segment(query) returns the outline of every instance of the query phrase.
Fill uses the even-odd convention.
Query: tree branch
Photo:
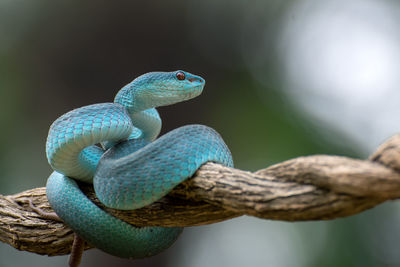
[[[209,224],[225,220],[245,214],[266,219],[292,221],[315,220],[325,220],[353,215],[375,206],[387,200],[400,198],[400,135],[396,135],[383,144],[368,160],[361,160],[345,157],[322,155],[295,158],[253,173],[210,163],[203,165],[192,178],[178,186],[166,197],[144,208],[131,211],[112,210],[101,205],[95,197],[91,186],[82,185],[82,190],[99,206],[115,216],[136,226],[188,226]],[[48,212],[52,211],[45,194],[45,188],[36,188],[13,195],[0,197],[0,240],[13,246],[18,249],[46,255],[69,254],[73,237],[72,231],[62,223],[43,218],[29,208],[29,198],[34,205]],[[87,244],[86,249],[91,247]]]

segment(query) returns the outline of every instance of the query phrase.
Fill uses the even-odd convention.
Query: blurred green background
[[[321,153],[344,155],[365,158],[385,139],[399,131],[400,67],[400,2],[387,0],[357,0],[241,1],[237,0],[107,1],[0,0],[0,141],[1,194],[9,194],[44,185],[51,170],[45,158],[44,146],[49,126],[58,116],[74,108],[95,103],[110,102],[121,87],[139,75],[150,71],[182,69],[200,75],[207,80],[203,95],[194,100],[159,109],[164,122],[163,133],[185,124],[200,123],[213,127],[221,134],[232,151],[237,168],[253,171],[297,156]],[[132,261],[113,257],[94,249],[85,253],[82,266],[176,266],[180,267],[221,266],[400,266],[399,204],[393,201],[353,217],[331,221],[290,223],[244,217],[213,225],[187,228],[174,246],[160,255],[146,260]],[[47,257],[18,251],[5,244],[0,244],[0,266],[67,266],[67,256]]]

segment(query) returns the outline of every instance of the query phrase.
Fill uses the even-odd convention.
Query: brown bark
[[[367,160],[354,159],[345,157],[321,155],[301,157],[279,163],[254,173],[226,167],[212,163],[208,163],[201,167],[192,178],[175,188],[169,195],[145,208],[132,211],[121,211],[105,208],[98,202],[89,186],[81,187],[93,201],[113,215],[136,226],[189,226],[213,223],[245,214],[262,218],[287,221],[324,220],[348,216],[361,212],[385,201],[400,198],[400,135],[396,135],[385,143]],[[29,198],[34,205],[46,211],[52,212],[45,194],[45,188],[37,188],[9,196],[0,196],[0,240],[19,249],[41,254],[60,255],[69,253],[73,237],[72,231],[62,223],[41,217],[29,207]]]

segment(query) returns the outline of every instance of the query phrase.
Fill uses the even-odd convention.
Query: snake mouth
[[[158,105],[156,106],[164,106],[173,104],[188,100],[189,100],[198,96],[202,93],[203,86],[201,85],[197,85],[199,86],[192,87],[188,90],[184,91],[180,90],[171,90],[169,95],[168,95],[164,93],[161,97],[157,96]]]
[[[200,95],[202,93],[205,83],[203,79],[199,77],[200,78],[191,78],[192,81],[190,83],[185,83],[187,84],[183,87],[179,88],[170,87],[166,88],[165,87],[160,90],[157,91],[157,99],[164,99],[169,97],[171,98],[175,98],[176,102],[174,100],[174,103],[181,101],[190,99]],[[189,82],[189,78],[188,81]]]

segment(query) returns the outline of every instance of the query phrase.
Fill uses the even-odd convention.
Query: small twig
[[[80,264],[84,250],[85,246],[85,241],[75,233],[74,236],[73,245],[72,243],[71,253],[69,259],[69,266],[72,267],[78,267]]]

